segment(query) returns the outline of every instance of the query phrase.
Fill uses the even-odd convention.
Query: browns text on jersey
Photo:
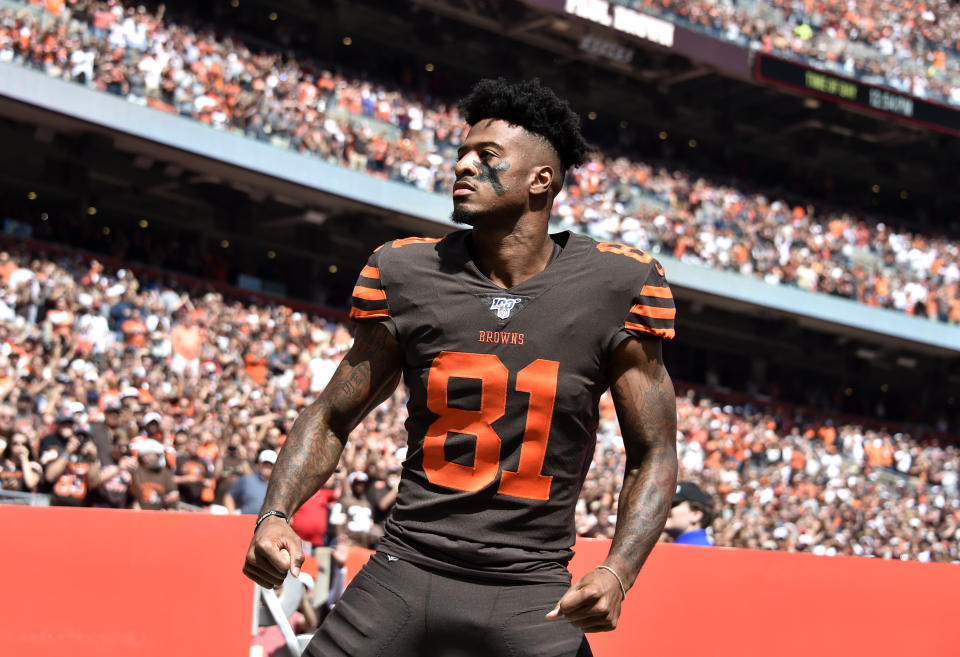
[[[498,331],[480,330],[477,342],[482,342],[498,344],[524,345],[524,334],[515,332],[506,332]]]

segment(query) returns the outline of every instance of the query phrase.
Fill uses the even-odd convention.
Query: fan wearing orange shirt
[[[245,372],[257,386],[261,385],[265,379],[267,372],[267,360],[263,352],[263,347],[261,343],[255,342],[244,357],[245,367]]]
[[[176,374],[181,376],[186,373],[195,379],[199,374],[199,360],[204,339],[203,331],[197,324],[193,314],[187,313],[184,317],[183,322],[175,325],[171,331],[170,338],[173,355],[171,363],[171,370]]]
[[[140,349],[146,346],[147,327],[140,317],[139,313],[135,313],[121,323],[121,330],[124,336],[124,342],[128,345]]]

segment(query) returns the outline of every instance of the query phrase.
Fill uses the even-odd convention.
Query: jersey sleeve
[[[386,291],[380,269],[380,247],[372,253],[364,267],[361,271],[354,289],[352,293],[350,318],[360,322],[383,322],[390,318],[389,306]]]
[[[675,337],[675,323],[676,310],[670,288],[666,280],[663,268],[658,261],[653,260],[647,276],[635,292],[620,332],[621,340],[626,337],[657,337],[663,339],[671,339]]]

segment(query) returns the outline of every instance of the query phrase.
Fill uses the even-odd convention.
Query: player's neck
[[[554,244],[542,222],[521,221],[508,228],[474,228],[471,237],[473,258],[478,269],[494,283],[504,288],[514,287],[544,270],[551,258],[553,252]]]

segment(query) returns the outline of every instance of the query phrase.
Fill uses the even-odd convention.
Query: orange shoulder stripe
[[[631,313],[643,316],[659,319],[673,319],[676,315],[676,308],[664,308],[642,305],[633,305],[630,310]]]
[[[641,290],[640,295],[658,298],[673,298],[669,287],[665,287],[644,285]]]
[[[371,300],[386,300],[386,294],[384,290],[380,289],[364,287],[357,285],[353,291],[352,296],[360,299]]]
[[[627,321],[625,324],[625,328],[649,333],[661,338],[667,339],[671,339],[675,337],[675,329],[656,329],[640,324]]]
[[[407,237],[395,240],[391,243],[391,248],[400,248],[406,245],[413,244],[426,244],[435,243],[440,241],[444,238]]]
[[[368,310],[364,310],[354,307],[350,310],[350,318],[355,319],[362,318],[389,317],[389,313],[386,309]]]
[[[380,279],[380,272],[378,268],[367,265],[362,270],[360,273],[360,276],[373,279]]]

